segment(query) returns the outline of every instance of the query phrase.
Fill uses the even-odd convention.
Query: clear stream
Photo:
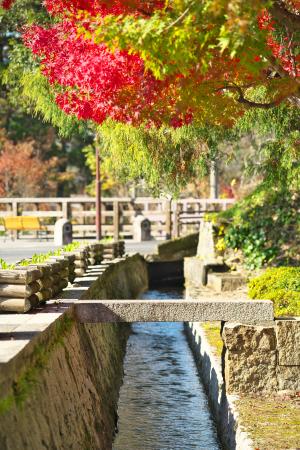
[[[210,414],[203,386],[199,378],[194,360],[183,331],[183,323],[137,323],[132,326],[133,332],[128,341],[124,367],[125,374],[120,394],[118,413],[119,417],[119,430],[113,445],[113,450],[221,450],[218,440],[215,425]],[[141,297],[145,299],[171,299],[184,297],[182,291],[169,289],[148,291]]]

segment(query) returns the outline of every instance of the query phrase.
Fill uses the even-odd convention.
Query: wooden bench
[[[12,232],[10,233],[17,232],[17,238],[20,231],[36,231],[38,236],[40,232],[47,232],[47,228],[41,224],[38,217],[30,216],[7,216],[2,219],[5,230],[5,232]]]

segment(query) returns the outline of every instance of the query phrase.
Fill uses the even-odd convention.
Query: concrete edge
[[[202,379],[216,423],[219,437],[226,449],[231,450],[254,450],[255,446],[248,433],[244,431],[241,423],[239,423],[239,413],[235,404],[240,397],[226,394],[225,389],[225,384],[223,380],[221,362],[219,358],[213,354],[213,350],[206,337],[200,322],[185,322],[185,329],[189,343],[197,365],[198,371]]]

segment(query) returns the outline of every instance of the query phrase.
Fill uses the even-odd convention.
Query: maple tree
[[[200,4],[185,0],[173,0],[168,3],[153,1],[46,0],[42,20],[37,16],[27,21],[30,25],[23,29],[23,38],[27,47],[25,60],[20,62],[20,52],[13,50],[6,76],[7,84],[17,90],[12,94],[27,102],[32,111],[57,126],[66,134],[85,124],[90,128],[90,135],[99,134],[102,140],[102,153],[105,157],[104,165],[122,180],[142,177],[153,187],[164,185],[169,189],[178,189],[194,177],[198,178],[207,172],[211,160],[218,156],[219,150],[210,138],[217,126],[219,143],[226,138],[226,128],[239,125],[243,117],[248,121],[246,133],[251,133],[251,128],[267,124],[269,129],[261,132],[261,140],[267,139],[273,127],[276,131],[290,111],[299,106],[299,12],[299,2],[280,1],[226,2],[222,0],[203,0]],[[272,173],[284,180],[296,180],[294,166],[299,154],[299,136],[294,125],[291,130],[287,126],[282,134],[267,145],[260,145],[259,150],[264,157],[259,159],[267,177]],[[18,5],[26,6],[30,0],[16,0],[15,10],[19,11]],[[285,176],[289,165],[291,177]],[[253,110],[264,114],[250,114]],[[272,112],[279,110],[278,118]],[[15,13],[13,7],[8,15]],[[181,127],[177,134],[175,127]]]
[[[55,192],[59,177],[57,176],[56,169],[58,165],[58,159],[54,157],[46,161],[41,158],[36,149],[33,141],[26,141],[15,144],[7,138],[2,130],[0,136],[0,195],[5,197],[18,196],[29,196],[42,195],[51,192]]]
[[[299,49],[298,45],[300,1],[285,0],[242,2],[234,0],[229,4],[223,0],[204,0],[200,3],[189,0],[158,1],[126,0],[46,0],[44,5],[54,20],[49,26],[31,25],[24,33],[24,41],[39,58],[42,72],[49,81],[57,103],[62,110],[81,119],[90,119],[100,124],[107,118],[136,125],[144,123],[157,125],[166,124],[177,126],[194,122],[231,125],[248,108],[271,108],[288,99],[297,105],[299,101]],[[3,6],[10,7],[12,2],[6,1]]]

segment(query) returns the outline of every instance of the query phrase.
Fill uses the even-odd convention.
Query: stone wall
[[[203,382],[217,426],[219,437],[225,449],[246,450],[254,450],[253,443],[239,422],[239,415],[235,403],[237,396],[229,395],[226,391],[222,373],[221,358],[215,355],[213,350],[209,343],[199,322],[190,322],[185,324],[185,328],[189,343],[195,359],[199,373]]]
[[[105,273],[105,276],[99,277],[82,297],[82,299],[135,299],[142,290],[146,290],[148,286],[148,279],[147,264],[142,256],[136,254],[120,262],[111,264],[107,269]]]
[[[17,355],[8,362],[0,365],[0,450],[108,450],[112,448],[112,442],[117,420],[117,401],[123,373],[123,361],[129,329],[127,324],[92,324],[80,325],[75,321],[70,308],[43,331],[35,336]],[[141,257],[135,256],[111,266],[91,287],[84,295],[88,298],[103,298],[106,294],[108,298],[132,298],[147,287],[147,278],[146,265]],[[15,338],[23,339],[21,335]]]
[[[61,333],[57,334],[54,329],[48,330],[47,337],[43,336],[43,340],[34,344],[31,353],[19,354],[5,383],[5,392],[1,387],[0,446],[1,450],[40,450],[45,449],[108,450],[111,446],[117,418],[116,413],[118,394],[122,378],[122,364],[128,331],[122,324],[106,324],[78,325],[70,319],[67,328],[62,324]]]
[[[225,354],[225,371],[226,388],[229,393],[256,392],[270,392],[286,390],[300,391],[300,318],[293,319],[279,319],[272,323],[260,326],[226,323],[222,333],[226,351]]]
[[[157,259],[160,261],[173,261],[182,260],[186,257],[196,255],[199,237],[199,232],[193,233],[183,237],[164,242],[158,245],[158,255]]]

